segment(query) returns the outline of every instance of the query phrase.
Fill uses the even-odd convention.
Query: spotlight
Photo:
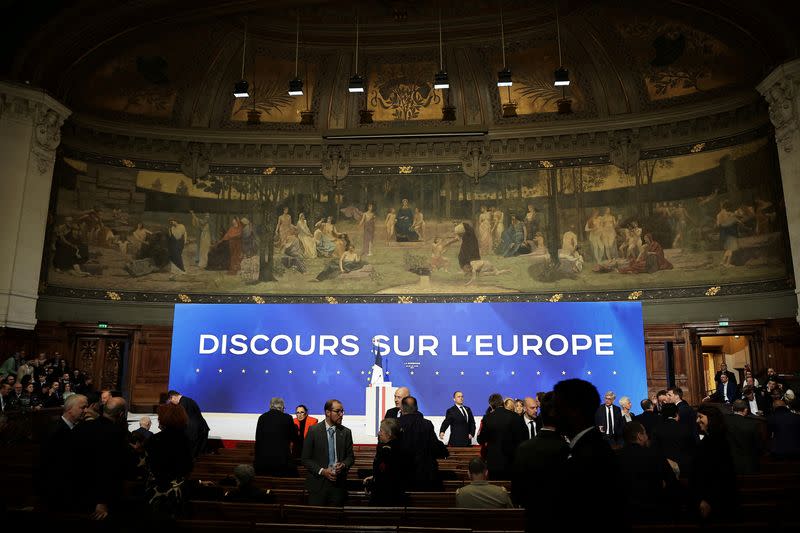
[[[349,93],[361,93],[365,92],[364,85],[364,79],[356,73],[355,75],[350,78],[348,88]]]
[[[554,71],[554,86],[566,86],[570,85],[569,74],[568,70],[562,66]]]
[[[512,86],[512,74],[510,69],[506,67],[502,70],[498,72],[498,76],[497,87],[508,87]]]
[[[303,96],[303,82],[299,78],[295,78],[290,80],[288,94],[291,96]]]
[[[435,74],[434,89],[449,89],[449,83],[448,76],[447,72],[442,70]]]
[[[248,90],[248,82],[245,80],[241,80],[235,83],[233,93],[236,98],[246,98],[250,96]]]

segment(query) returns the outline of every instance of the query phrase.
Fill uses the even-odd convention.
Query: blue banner
[[[577,377],[593,382],[602,396],[608,389],[630,397],[635,407],[647,394],[641,303],[637,302],[603,302],[595,303],[464,303],[442,304],[179,304],[175,308],[169,387],[197,400],[204,412],[259,413],[267,410],[270,397],[284,397],[288,409],[306,403],[311,413],[321,413],[325,401],[333,397],[342,401],[348,414],[365,415],[365,388],[369,387],[375,365],[382,368],[383,380],[398,386],[408,386],[425,414],[441,416],[452,403],[453,391],[460,390],[477,415],[484,412],[489,394],[497,392],[506,397],[520,398],[551,389],[558,380]]]

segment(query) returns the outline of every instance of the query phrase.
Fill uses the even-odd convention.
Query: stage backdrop
[[[348,414],[365,415],[365,392],[376,375],[396,386],[409,386],[424,414],[441,416],[452,403],[452,392],[460,389],[477,416],[483,413],[491,392],[517,398],[549,390],[561,379],[580,378],[594,382],[601,395],[607,390],[631,397],[635,407],[647,395],[642,316],[640,302],[606,302],[594,303],[338,304],[188,304],[175,306],[170,387],[197,400],[204,412],[259,413],[267,410],[270,396],[284,397],[288,410],[303,402],[314,413],[322,413],[324,402],[332,397],[341,400]]]

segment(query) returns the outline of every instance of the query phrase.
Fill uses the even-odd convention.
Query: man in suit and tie
[[[725,416],[728,429],[728,438],[735,469],[737,475],[750,474],[756,473],[759,468],[759,461],[763,450],[759,427],[760,422],[758,418],[750,416],[746,400],[738,399],[733,402],[733,414]]]
[[[318,423],[310,428],[303,446],[302,462],[307,470],[306,488],[309,494],[309,505],[336,506],[343,506],[347,497],[347,473],[354,463],[353,441],[351,430],[341,425],[345,409],[340,401],[333,399],[326,402],[324,408],[325,418],[323,423]]]
[[[553,392],[547,392],[542,398],[538,419],[542,423],[534,438],[522,442],[516,450],[512,481],[512,500],[515,504],[526,508],[526,531],[534,531],[541,516],[547,516],[564,497],[564,491],[568,483],[563,474],[569,452],[569,447],[565,439],[556,431]],[[544,482],[547,486],[547,490],[537,490]],[[528,403],[526,397],[526,408]]]
[[[653,430],[662,420],[660,416],[655,411],[654,403],[650,399],[645,399],[639,402],[643,412],[635,418],[644,428],[647,433],[648,437],[652,438]]]
[[[711,400],[720,403],[730,404],[738,398],[738,393],[735,381],[730,380],[728,374],[723,373],[720,376],[716,391],[713,395],[705,397],[704,400]]]
[[[297,475],[297,470],[291,455],[291,444],[297,440],[298,432],[291,415],[284,413],[285,403],[283,399],[278,397],[273,397],[270,402],[270,409],[259,417],[255,436],[255,444],[254,467],[257,474],[262,475],[290,477]]]
[[[406,387],[400,387],[395,390],[394,397],[395,407],[388,409],[385,414],[384,418],[397,418],[401,416],[401,406],[402,400],[410,395],[410,390]]]
[[[140,442],[144,442],[154,435],[150,430],[151,426],[151,420],[149,416],[142,416],[139,421],[139,425],[140,427],[131,432],[136,439],[136,440]]]
[[[519,422],[519,416],[503,407],[503,398],[498,392],[489,396],[489,405],[493,410],[484,416],[481,430],[477,438],[479,444],[486,444],[487,463],[490,479],[495,480],[506,480],[511,479],[511,468],[517,443],[515,427]]]
[[[522,416],[518,417],[518,421],[515,425],[515,442],[521,443],[536,437],[541,427],[541,423],[540,419],[537,415],[538,407],[538,403],[536,399],[531,397],[525,397],[523,401],[523,411]]]
[[[733,372],[729,371],[726,363],[722,362],[720,366],[720,370],[716,372],[715,377],[715,381],[718,385],[721,381],[721,376],[726,375],[729,381],[735,385],[737,384],[736,376]]]
[[[443,440],[447,429],[450,428],[450,437],[448,442],[448,446],[459,447],[466,447],[471,445],[476,426],[474,417],[470,408],[464,405],[463,392],[457,391],[453,395],[454,405],[447,410],[445,418],[440,427],[439,438]]]
[[[597,408],[595,415],[595,424],[603,435],[606,440],[612,443],[622,443],[623,437],[624,420],[622,416],[622,412],[619,406],[614,405],[614,401],[617,397],[613,391],[607,391],[604,397],[604,404]]]
[[[750,414],[763,417],[770,412],[770,407],[765,398],[758,394],[754,386],[745,386],[742,392],[742,399],[746,401]]]
[[[694,441],[698,440],[697,415],[694,409],[686,402],[682,398],[683,392],[680,387],[675,386],[667,390],[667,401],[672,404],[676,405],[679,416],[678,420],[680,424],[684,426]]]

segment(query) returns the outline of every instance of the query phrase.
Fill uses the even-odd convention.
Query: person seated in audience
[[[674,471],[666,458],[653,448],[649,448],[649,438],[643,425],[634,420],[626,424],[623,431],[624,446],[616,451],[619,462],[623,493],[626,499],[625,510],[632,523],[660,522],[668,517],[679,489],[679,485]]]
[[[770,455],[777,459],[795,459],[800,458],[800,415],[793,413],[787,406],[784,400],[778,399],[773,402],[772,413],[768,418],[768,432],[771,438],[770,447]]]
[[[148,475],[146,486],[146,497],[151,510],[157,517],[173,517],[180,513],[183,502],[183,485],[193,466],[192,445],[186,433],[189,417],[181,406],[170,403],[158,405],[158,416],[159,432],[153,435],[144,445]],[[106,404],[106,408],[120,399],[110,398]]]
[[[730,404],[737,399],[738,394],[736,382],[729,379],[728,374],[723,373],[719,376],[719,380],[716,391],[714,394],[705,397],[702,401],[711,401],[719,403]]]
[[[395,418],[386,418],[380,423],[379,436],[379,444],[376,448],[376,453],[373,462],[373,474],[363,481],[369,495],[369,503],[373,506],[404,506],[406,498],[404,480],[405,473],[404,471],[405,465],[398,445],[398,441],[401,435],[399,421]]]
[[[460,508],[484,509],[501,508],[514,508],[510,496],[504,487],[490,484],[488,480],[488,469],[486,464],[481,458],[477,457],[470,461],[468,468],[470,484],[460,488],[456,492],[456,506]]]
[[[75,394],[76,394],[72,389],[72,387],[71,382],[67,381],[63,383],[63,392],[62,397],[64,401],[71,396]]]
[[[0,383],[0,413],[4,413],[11,410],[10,407],[8,398],[11,390],[11,387],[6,383]]]
[[[7,401],[6,409],[7,411],[16,410],[22,410],[23,387],[21,382],[18,381],[13,384],[11,392],[6,396],[6,403]]]
[[[699,406],[697,412],[697,424],[701,438],[697,444],[693,464],[693,469],[689,477],[689,486],[693,500],[694,509],[703,523],[724,522],[735,522],[738,518],[735,513],[738,508],[735,468],[727,438],[728,428],[722,411],[717,406],[705,404]]]
[[[276,500],[269,490],[265,490],[255,486],[254,484],[256,473],[252,465],[248,464],[241,464],[234,467],[233,475],[236,481],[236,486],[225,492],[224,496],[224,500],[233,502],[244,503],[272,503]]]
[[[39,396],[35,391],[35,387],[34,383],[30,382],[26,385],[23,395],[22,400],[22,408],[29,410],[37,410],[41,408],[41,400]]]
[[[59,396],[52,390],[51,385],[46,383],[42,387],[41,393],[42,405],[43,408],[47,408],[58,407],[62,405]]]
[[[769,403],[761,396],[757,393],[755,388],[750,385],[746,385],[742,391],[742,398],[747,404],[749,412],[751,415],[763,417],[771,411]]]
[[[152,422],[149,416],[142,416],[139,421],[139,428],[135,429],[132,433],[139,436],[141,441],[145,442],[154,435],[150,430]]]

